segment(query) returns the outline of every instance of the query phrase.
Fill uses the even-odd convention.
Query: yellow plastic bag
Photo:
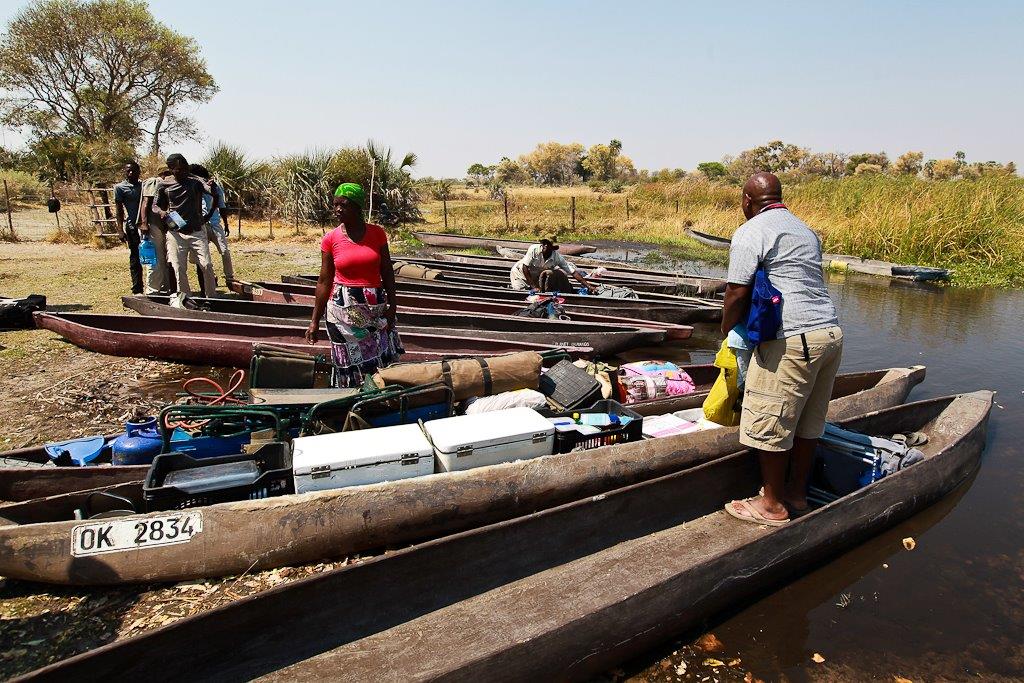
[[[734,351],[728,347],[727,341],[723,340],[721,347],[715,358],[714,365],[720,369],[720,373],[703,405],[704,416],[710,421],[725,426],[737,426],[740,421],[740,413],[734,410],[739,396],[739,390],[737,384],[737,363]]]

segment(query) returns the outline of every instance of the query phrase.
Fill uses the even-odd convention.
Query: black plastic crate
[[[144,483],[143,491],[146,509],[150,512],[162,510],[183,509],[225,502],[260,499],[293,493],[292,461],[290,445],[283,443],[270,443],[262,446],[253,453],[198,459],[176,452],[158,455],[153,461]],[[165,486],[164,482],[168,474],[185,470],[242,462],[255,462],[260,474],[252,483],[196,492],[190,492],[176,486]]]
[[[583,369],[577,367],[569,360],[562,360],[541,375],[540,382],[540,391],[554,403],[566,409],[571,409],[577,406],[588,405],[593,401],[599,399],[601,390],[600,383]]]
[[[574,430],[566,432],[555,430],[555,453],[566,453],[579,449],[587,450],[607,445],[624,443],[642,440],[643,418],[640,414],[614,400],[599,400],[587,409],[578,409],[555,413],[554,417],[571,417],[575,414],[604,413],[633,418],[628,425],[604,428],[598,434],[586,435]]]

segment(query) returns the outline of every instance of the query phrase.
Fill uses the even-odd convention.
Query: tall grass
[[[976,180],[927,181],[911,177],[873,177],[848,178],[840,180],[816,180],[794,187],[787,198],[789,206],[823,235],[825,247],[830,251],[899,262],[959,268],[976,280],[996,282],[1002,281],[1018,286],[1024,284],[1024,180],[1013,177],[987,177]]]
[[[913,177],[859,176],[839,179],[816,179],[785,187],[785,203],[821,235],[826,251],[903,263],[952,268],[956,283],[1024,286],[1024,178],[989,176],[974,180],[932,181]],[[740,188],[688,177],[680,182],[642,184],[627,195],[596,195],[583,188],[570,188],[565,192],[541,193],[521,188],[510,188],[510,227],[506,229],[502,202],[489,201],[484,194],[455,194],[464,198],[448,202],[450,230],[472,234],[500,234],[528,238],[555,231],[564,239],[608,239],[650,242],[685,248],[694,255],[722,262],[726,252],[703,252],[684,235],[686,226],[729,237],[743,221]],[[433,230],[444,225],[441,202],[428,203],[426,216]],[[570,196],[577,196],[576,231],[570,230]],[[630,214],[627,219],[624,201],[629,198]]]

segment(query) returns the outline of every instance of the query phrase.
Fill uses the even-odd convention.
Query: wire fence
[[[424,191],[419,206],[425,223],[431,228],[455,232],[472,231],[503,233],[546,231],[593,232],[629,225],[674,228],[688,224],[690,216],[678,200],[654,204],[636,200],[627,194],[589,193],[582,187],[579,195],[565,191],[506,190],[499,198],[467,192],[457,192],[440,199],[431,199]],[[111,187],[104,188],[64,185],[53,188],[52,193],[26,192],[15,193],[8,187],[0,187],[0,239],[87,242],[110,245],[117,242],[114,201]],[[281,200],[277,195],[247,192],[243,197],[227,191],[226,221],[231,239],[257,238],[268,239],[324,232],[331,225],[307,220],[294,202]],[[60,200],[59,212],[53,212],[48,205],[52,197]]]
[[[607,229],[627,226],[662,224],[666,226],[686,225],[691,217],[677,199],[660,202],[640,200],[627,194],[587,193],[573,194],[561,189],[549,192],[529,190],[519,192],[507,191],[497,198],[460,192],[425,203],[422,208],[425,217],[429,223],[449,231],[474,230],[486,230],[498,233],[530,232],[538,229],[593,233]]]

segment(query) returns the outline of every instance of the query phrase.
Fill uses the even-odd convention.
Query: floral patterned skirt
[[[388,304],[385,290],[381,288],[351,286],[335,283],[327,308],[327,329],[332,348],[332,386],[337,387],[358,387],[362,385],[366,376],[397,361],[404,350],[396,329],[388,330],[386,315]]]

